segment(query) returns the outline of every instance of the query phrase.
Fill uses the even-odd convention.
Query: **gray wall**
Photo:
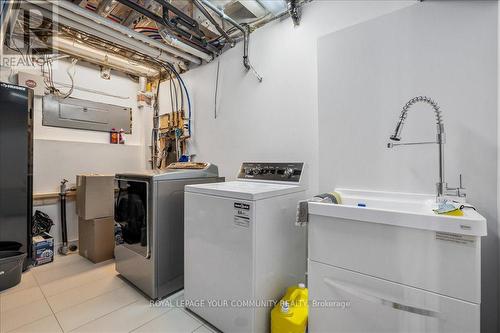
[[[325,36],[318,41],[319,181],[320,192],[342,187],[409,192],[434,193],[437,179],[437,146],[406,147],[390,150],[384,148],[393,129],[402,107],[412,96],[427,95],[435,98],[443,110],[447,139],[445,150],[446,176],[449,185],[458,185],[458,175],[462,172],[469,199],[488,220],[488,236],[483,239],[482,264],[482,332],[497,332],[498,302],[497,160],[497,32],[498,10],[496,1],[427,1]],[[402,138],[407,141],[434,140],[436,131],[433,112],[427,105],[417,105],[410,112]]]

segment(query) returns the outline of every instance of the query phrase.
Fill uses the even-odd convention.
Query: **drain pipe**
[[[302,13],[301,8],[298,3],[298,0],[287,0],[287,5],[288,11],[292,19],[294,26],[296,27],[300,25],[300,22]]]
[[[251,70],[261,83],[263,79],[257,72],[253,67],[250,62],[248,54],[249,36],[250,32],[248,27],[244,27],[242,26],[230,17],[225,14],[224,12],[207,0],[199,0],[204,4],[220,16],[224,20],[228,22],[243,33],[244,49],[243,64],[247,71]]]

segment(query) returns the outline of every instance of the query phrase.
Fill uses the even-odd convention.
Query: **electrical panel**
[[[97,131],[110,132],[113,128],[117,130],[122,129],[129,135],[132,130],[132,112],[131,108],[74,98],[59,98],[52,95],[48,95],[43,98],[43,116],[42,125],[48,126],[88,130]]]

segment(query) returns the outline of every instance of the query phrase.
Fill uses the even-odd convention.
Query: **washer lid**
[[[246,200],[252,201],[297,192],[305,190],[302,186],[294,185],[258,182],[238,181],[229,181],[231,182],[188,185],[185,188],[185,192],[196,193]]]

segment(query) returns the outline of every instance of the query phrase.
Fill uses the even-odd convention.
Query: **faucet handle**
[[[465,187],[463,187],[462,180],[462,174],[460,174],[459,177],[459,189],[465,189]]]
[[[462,178],[462,174],[460,174],[459,177],[459,186],[457,187],[446,187],[447,192],[446,194],[450,196],[455,196],[461,198],[465,198],[466,196],[465,189],[466,189],[463,185]]]

